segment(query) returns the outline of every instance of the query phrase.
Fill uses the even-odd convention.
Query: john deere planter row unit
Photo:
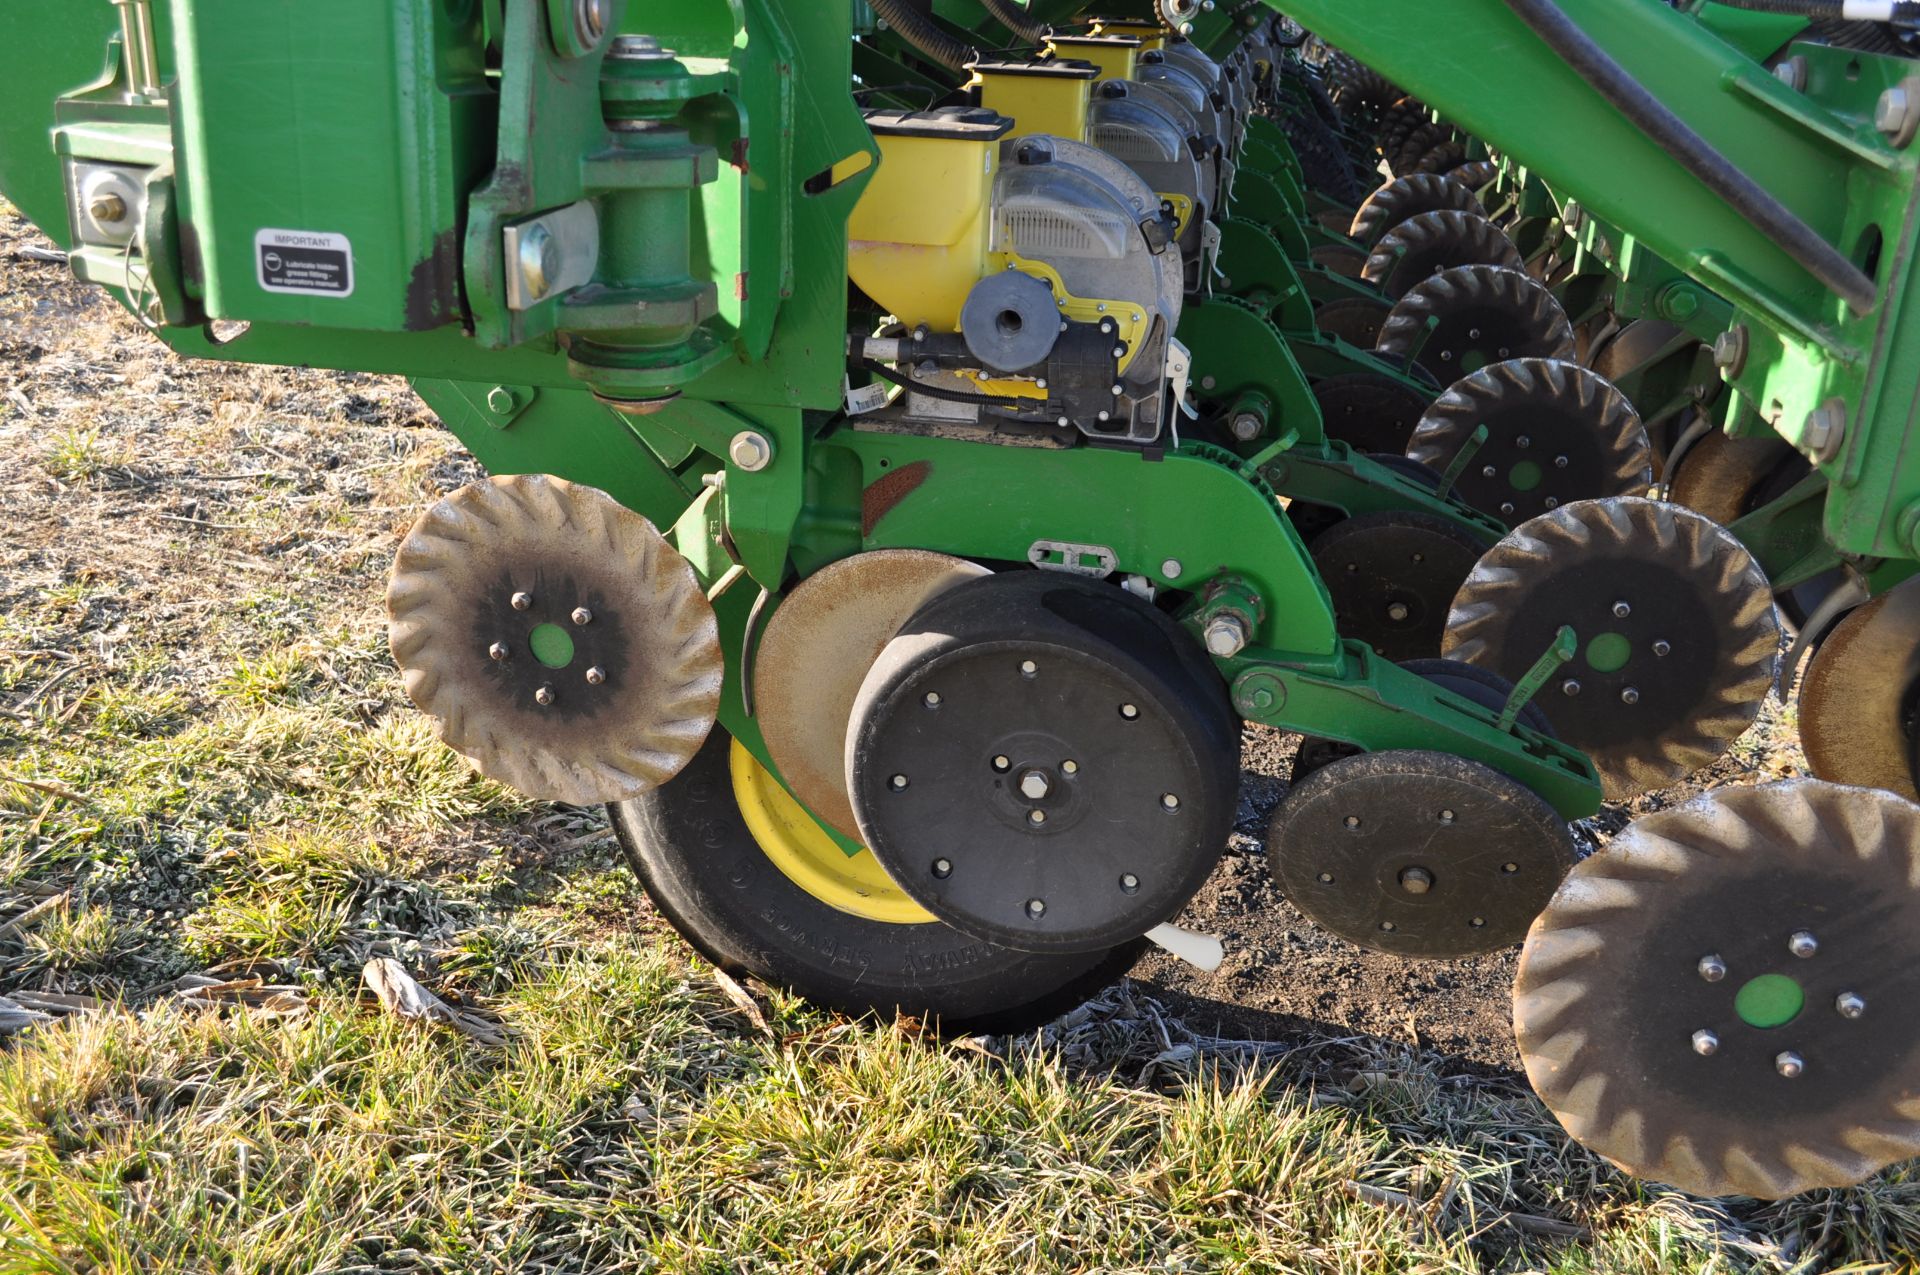
[[[12,0],[0,13],[0,189],[163,341],[187,356],[404,374],[493,475],[425,511],[399,551],[390,586],[391,644],[412,699],[480,770],[539,799],[604,804],[656,904],[705,955],[849,1011],[906,1011],[980,1028],[1042,1021],[1123,972],[1149,940],[1205,965],[1218,945],[1169,924],[1214,869],[1234,819],[1243,720],[1304,736],[1266,851],[1289,900],[1336,935],[1405,958],[1451,958],[1522,944],[1516,1032],[1533,1084],[1575,1137],[1628,1170],[1700,1193],[1772,1197],[1858,1181],[1920,1148],[1920,545],[1920,314],[1913,287],[1920,78],[1902,4],[1621,0],[1294,0],[1285,18],[1250,0],[771,0]],[[1578,866],[1569,820],[1694,775],[1794,686],[1813,780],[1724,788],[1642,819]]]

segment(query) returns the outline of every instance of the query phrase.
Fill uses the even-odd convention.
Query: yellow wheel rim
[[[918,905],[893,882],[869,850],[862,848],[850,855],[781,784],[772,772],[736,739],[731,746],[730,769],[736,803],[753,837],[771,862],[793,883],[826,905],[864,919],[887,924],[913,925],[932,923],[937,919]]]

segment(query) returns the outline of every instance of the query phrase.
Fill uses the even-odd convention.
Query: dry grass
[[[0,783],[0,996],[83,992],[104,1002],[0,1042],[0,1271],[1152,1270],[1661,1272],[1910,1270],[1920,1249],[1920,1183],[1907,1173],[1777,1206],[1700,1202],[1630,1182],[1567,1142],[1517,1081],[1462,1074],[1448,1059],[1371,1037],[1242,1042],[1200,1035],[1129,984],[1029,1038],[933,1042],[900,1028],[847,1023],[764,991],[765,1030],[743,1014],[654,916],[622,869],[598,813],[533,806],[468,774],[406,707],[385,661],[379,602],[387,555],[418,506],[476,471],[403,386],[374,378],[183,364],[57,268],[11,257],[29,232],[0,211]],[[513,1035],[503,1050],[378,1014],[357,988],[358,969],[372,956],[396,957],[441,995],[485,1006]],[[178,990],[243,975],[261,976],[284,992]]]

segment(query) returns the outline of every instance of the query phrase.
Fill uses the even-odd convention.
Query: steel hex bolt
[[[1728,969],[1723,959],[1718,954],[1710,954],[1701,958],[1697,966],[1697,971],[1702,979],[1711,983],[1722,981],[1726,976]]]
[[[516,611],[525,611],[531,608],[533,600],[531,594],[524,592],[515,592],[510,599],[510,604]]]
[[[1832,460],[1839,454],[1847,430],[1847,413],[1844,401],[1833,397],[1810,413],[1806,419],[1804,433],[1804,449],[1814,460],[1824,463]]]
[[[1902,148],[1911,143],[1920,125],[1920,100],[1916,99],[1916,83],[1910,78],[1886,90],[1877,101],[1875,111],[1875,127],[1895,148]]]
[[[544,707],[552,705],[555,701],[555,694],[550,686],[541,686],[536,690],[534,698],[538,704]]]
[[[1737,325],[1716,337],[1713,346],[1713,360],[1716,367],[1728,381],[1736,378],[1744,371],[1749,347],[1749,331],[1744,325]]]
[[[1720,1041],[1716,1034],[1709,1030],[1701,1029],[1692,1034],[1692,1046],[1695,1052],[1702,1056],[1710,1056],[1718,1050]]]
[[[1784,1051],[1776,1056],[1775,1063],[1777,1072],[1782,1076],[1789,1079],[1799,1078],[1805,1070],[1805,1063],[1801,1056],[1792,1051]]]
[[[1795,933],[1790,937],[1788,945],[1790,951],[1796,958],[1807,959],[1817,954],[1819,947],[1817,940],[1811,932],[1802,930]]]
[[[1021,794],[1031,800],[1042,800],[1050,794],[1050,784],[1046,775],[1038,770],[1031,770],[1022,775],[1019,784]]]
[[[1209,653],[1219,658],[1230,658],[1235,656],[1247,646],[1250,638],[1249,627],[1245,618],[1236,612],[1227,612],[1211,617],[1204,629],[1205,643]]]
[[[1850,1020],[1862,1017],[1866,1009],[1865,999],[1853,992],[1844,992],[1837,997],[1835,1003],[1836,1011],[1842,1016]]]
[[[509,658],[510,652],[505,643],[496,642],[490,645],[488,653],[492,661],[503,662]]]
[[[729,445],[729,456],[734,465],[745,472],[758,472],[765,469],[773,460],[773,449],[770,441],[761,434],[750,430],[740,432],[734,436]]]
[[[585,679],[591,685],[598,686],[603,684],[606,680],[606,674],[604,669],[598,666],[594,666],[587,669],[585,673]]]
[[[577,626],[585,626],[591,623],[593,618],[592,612],[587,607],[577,607],[571,613],[571,620]]]

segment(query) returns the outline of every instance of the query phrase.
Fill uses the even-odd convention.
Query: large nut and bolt
[[[1031,800],[1042,800],[1050,794],[1050,782],[1045,773],[1038,770],[1029,770],[1020,777],[1019,786],[1022,795]]]
[[[1205,644],[1209,653],[1218,658],[1231,658],[1237,655],[1248,645],[1251,636],[1246,618],[1235,612],[1227,612],[1215,616],[1208,620],[1204,629]]]
[[[1808,415],[1803,436],[1803,450],[1818,463],[1828,463],[1839,455],[1846,434],[1847,422],[1846,403],[1838,397],[1828,400]]]
[[[1730,381],[1741,375],[1746,365],[1750,342],[1749,331],[1745,325],[1738,325],[1716,336],[1713,346],[1713,361],[1723,378]]]
[[[1882,93],[1876,104],[1874,121],[1877,130],[1894,148],[1903,148],[1911,143],[1920,127],[1920,80],[1910,77]]]
[[[1259,438],[1265,430],[1265,421],[1255,412],[1242,412],[1233,417],[1231,423],[1231,431],[1236,440],[1249,443]]]
[[[758,472],[765,469],[773,459],[772,443],[763,435],[751,430],[740,432],[734,436],[729,445],[729,458],[736,467],[745,472]]]
[[[117,224],[126,220],[128,212],[124,199],[119,194],[107,193],[95,198],[88,207],[89,216],[96,222],[105,225]]]

